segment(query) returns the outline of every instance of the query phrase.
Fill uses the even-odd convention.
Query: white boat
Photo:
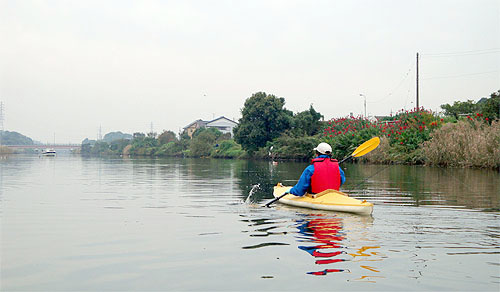
[[[42,154],[44,156],[56,156],[56,152],[55,150],[51,148],[48,148],[44,150],[43,149]]]

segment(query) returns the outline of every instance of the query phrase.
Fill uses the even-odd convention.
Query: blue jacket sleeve
[[[314,172],[314,165],[309,165],[303,172],[297,184],[289,191],[290,193],[298,196],[302,196],[306,193],[310,186],[311,178]]]
[[[342,185],[344,184],[346,179],[345,176],[344,172],[340,166],[339,165],[339,169],[341,178],[341,185]]]

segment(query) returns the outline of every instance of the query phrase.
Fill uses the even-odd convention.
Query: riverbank
[[[284,108],[285,100],[263,92],[256,93],[246,100],[242,112],[242,117],[232,133],[223,134],[216,128],[198,128],[190,137],[186,132],[178,137],[172,131],[165,131],[157,137],[155,133],[134,133],[131,139],[121,139],[108,142],[101,140],[91,144],[85,139],[81,149],[83,155],[121,155],[163,157],[203,157],[241,159],[310,160],[314,154],[312,149],[321,142],[329,143],[333,150],[332,156],[338,159],[350,156],[353,151],[364,142],[374,137],[380,137],[382,142],[379,148],[361,160],[371,163],[450,166],[457,167],[492,168],[496,169],[500,168],[500,115],[495,111],[500,105],[500,91],[492,94],[490,99],[481,103],[466,102],[475,113],[463,115],[462,103],[456,103],[452,106],[443,104],[444,114],[438,114],[422,107],[411,110],[401,110],[393,116],[370,119],[350,116],[323,121],[323,116],[312,107],[305,111],[294,113]]]
[[[358,160],[363,163],[382,164],[428,165],[447,167],[462,167],[500,169],[500,121],[494,121],[490,124],[478,119],[470,119],[447,123],[439,119],[439,123],[431,121],[432,129],[418,127],[409,123],[384,123],[372,124],[358,120],[358,130],[353,125],[344,133],[331,137],[323,135],[300,137],[294,137],[287,135],[282,135],[257,151],[252,153],[246,151],[230,137],[214,130],[206,130],[202,129],[191,139],[184,137],[163,144],[153,137],[137,137],[129,141],[117,141],[113,143],[99,142],[92,147],[82,147],[82,155],[120,155],[158,157],[182,157],[205,158],[242,159],[275,160],[280,161],[299,160],[306,161],[313,157],[312,149],[319,143],[323,141],[330,143],[334,150],[334,157],[339,159],[349,156],[352,151],[363,142],[374,136],[381,136],[381,142],[378,148]],[[405,135],[414,139],[406,144],[402,140]],[[404,127],[413,129],[417,133],[403,132]],[[325,129],[331,128],[332,121],[325,123]],[[417,138],[420,134],[422,143],[416,144]],[[427,115],[430,113],[418,113],[419,117]],[[417,119],[412,121],[422,124],[421,120]],[[343,120],[344,124],[350,121]]]

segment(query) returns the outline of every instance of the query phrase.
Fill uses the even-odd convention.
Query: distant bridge
[[[14,149],[44,149],[48,148],[55,149],[65,149],[69,150],[73,149],[77,149],[81,148],[81,144],[63,144],[45,145],[39,144],[37,145],[1,145],[3,146]]]

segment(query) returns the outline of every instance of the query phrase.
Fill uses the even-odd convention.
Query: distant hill
[[[14,131],[0,131],[1,144],[4,145],[35,145],[34,141],[30,138],[19,133]]]
[[[134,137],[130,134],[128,134],[118,131],[116,132],[112,132],[108,133],[103,137],[103,141],[110,143],[111,142],[118,140],[130,140]]]

